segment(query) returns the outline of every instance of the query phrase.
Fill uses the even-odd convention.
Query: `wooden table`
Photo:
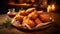
[[[60,26],[60,14],[58,13],[49,13],[51,16],[55,21],[52,25],[51,27],[50,25],[50,27],[40,31],[41,30],[37,31],[30,32],[26,31],[22,31],[15,28],[11,26],[6,28],[5,27],[1,28],[0,29],[0,34],[58,34],[59,33],[60,34],[60,28],[59,30]],[[7,18],[9,17],[5,14],[1,15],[0,16],[0,25],[1,23],[2,22]]]

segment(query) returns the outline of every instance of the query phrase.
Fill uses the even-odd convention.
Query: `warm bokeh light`
[[[50,12],[51,11],[51,7],[52,6],[48,5],[47,10],[47,12]]]
[[[51,7],[52,11],[55,10],[55,6],[56,5],[52,4],[52,9]]]
[[[55,5],[53,3],[52,5],[48,5],[47,10],[47,12],[50,12],[55,10]]]

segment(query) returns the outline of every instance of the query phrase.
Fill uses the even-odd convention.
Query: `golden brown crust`
[[[35,23],[31,20],[28,18],[23,21],[23,26],[27,25],[26,24],[30,26],[31,28],[35,26]]]
[[[37,25],[43,22],[46,23],[44,22],[49,22],[50,21],[50,17],[46,12],[40,11],[36,11],[36,9],[34,8],[30,8],[30,9],[25,10],[27,11],[23,11],[19,12],[19,15],[15,17],[16,20],[21,22],[22,20],[22,25],[25,26],[26,24],[30,26],[32,28],[36,25]]]
[[[21,14],[19,15],[25,16],[29,15],[24,11],[23,11],[19,13]]]
[[[36,11],[33,12],[28,15],[28,18],[32,19],[36,19],[38,16]]]
[[[38,18],[36,18],[35,21],[36,24],[38,25],[39,24],[43,22]]]
[[[16,20],[22,22],[24,17],[25,16],[20,16],[22,15],[18,16],[15,18]]]
[[[39,16],[43,22],[49,22],[50,20],[50,16],[46,13],[42,13],[44,14],[40,14],[40,16]]]
[[[30,8],[25,11],[28,13],[28,14],[36,10],[36,8]]]

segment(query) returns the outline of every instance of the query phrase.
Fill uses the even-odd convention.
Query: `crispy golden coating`
[[[36,19],[38,16],[36,11],[33,12],[28,15],[28,18],[32,19]]]
[[[22,22],[23,21],[23,17],[25,16],[20,16],[22,15],[18,16],[14,19],[16,19],[16,21],[18,21]]]
[[[43,22],[49,22],[50,20],[50,16],[46,13],[42,13],[44,14],[40,14],[40,16],[39,16]]]
[[[38,18],[36,18],[35,21],[36,24],[38,25],[39,24],[43,22]]]
[[[43,9],[42,11],[38,11],[36,12],[40,15],[42,12],[43,14]]]
[[[30,8],[25,11],[28,13],[28,14],[36,10],[36,8]]]
[[[26,20],[27,18],[27,16],[24,16],[23,20]]]
[[[29,15],[24,11],[22,11],[21,10],[20,15],[25,16]]]
[[[23,27],[27,25],[25,24],[29,24],[28,23],[29,18],[28,20],[25,16],[23,19],[22,25]]]
[[[29,20],[29,23],[28,24],[31,28],[35,26],[35,24],[33,20]]]
[[[23,21],[23,26],[27,25],[26,24],[30,26],[32,29],[35,25],[35,23],[31,20],[28,18],[27,19]]]

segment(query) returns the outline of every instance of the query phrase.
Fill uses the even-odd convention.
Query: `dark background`
[[[7,13],[9,6],[8,5],[8,1],[10,0],[0,0],[0,14],[2,14]],[[56,6],[57,8],[55,12],[58,12],[59,14],[60,10],[60,2],[59,4],[60,1],[58,0],[48,0],[48,4],[52,2],[50,1],[55,1],[56,2]]]
[[[8,6],[8,0],[0,0],[0,14],[3,14],[7,12]]]

